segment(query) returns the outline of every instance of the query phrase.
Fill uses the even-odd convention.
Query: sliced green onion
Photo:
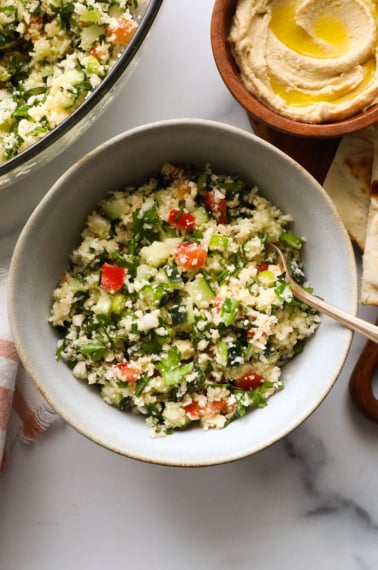
[[[234,323],[238,315],[238,311],[240,303],[240,301],[235,299],[230,298],[226,298],[222,304],[220,318],[225,325],[227,327]]]
[[[228,237],[217,234],[215,234],[210,238],[209,245],[209,249],[212,250],[220,250],[224,251],[227,249],[228,243]]]
[[[281,243],[285,244],[285,245],[299,249],[302,247],[302,239],[297,235],[292,232],[287,232],[282,234],[281,233],[280,239]]]
[[[263,270],[265,271],[261,271],[257,274],[257,278],[259,282],[267,287],[271,287],[274,285],[275,281],[275,277],[272,271],[268,270]]]

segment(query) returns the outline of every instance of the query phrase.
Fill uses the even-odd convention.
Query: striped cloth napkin
[[[7,274],[6,270],[0,269],[0,471],[6,465],[12,443],[18,438],[25,442],[31,442],[43,432],[58,416],[47,403],[21,365],[11,336],[6,307],[6,294]]]

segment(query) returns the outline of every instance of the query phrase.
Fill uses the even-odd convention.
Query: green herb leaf
[[[168,385],[177,385],[188,374],[193,370],[193,361],[183,365],[181,363],[181,354],[177,347],[175,346],[168,351],[167,357],[162,359],[160,363],[156,365],[156,367],[162,375],[164,382]]]
[[[89,356],[94,362],[98,362],[104,355],[107,349],[103,344],[99,342],[93,341],[81,346],[79,351],[85,356]]]

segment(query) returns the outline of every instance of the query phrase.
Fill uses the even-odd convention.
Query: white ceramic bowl
[[[61,123],[37,142],[6,162],[0,163],[0,191],[19,180],[31,172],[44,165],[75,141],[91,126],[113,99],[133,71],[142,53],[142,48],[161,7],[163,0],[145,0],[138,9],[135,15],[138,27],[136,32],[118,60],[98,87],[94,89],[79,107]]]
[[[307,238],[304,257],[306,273],[317,294],[347,311],[355,314],[357,306],[357,278],[353,251],[347,234],[329,198],[317,182],[294,161],[272,146],[251,134],[234,127],[209,121],[184,119],[156,123],[132,130],[112,139],[83,158],[60,178],[40,203],[27,223],[17,244],[11,266],[9,292],[9,312],[12,329],[19,354],[27,370],[43,394],[64,419],[80,432],[97,443],[120,454],[154,463],[182,466],[201,466],[231,461],[254,453],[276,442],[305,420],[319,405],[326,396],[339,375],[351,342],[351,332],[324,316],[318,330],[306,345],[305,350],[284,368],[291,375],[284,389],[271,398],[266,408],[252,411],[223,430],[204,432],[200,428],[177,432],[167,437],[152,439],[142,417],[119,411],[103,402],[96,391],[74,378],[65,364],[55,360],[57,333],[48,323],[53,291],[67,265],[69,254],[78,243],[85,218],[97,202],[109,191],[140,183],[159,170],[165,161],[188,162],[202,167],[209,162],[218,173],[238,173],[245,179],[258,185],[262,193],[295,219],[295,231]]]

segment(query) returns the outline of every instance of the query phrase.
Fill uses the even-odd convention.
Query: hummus
[[[369,0],[238,0],[229,38],[232,51],[247,89],[269,106],[284,115],[303,122],[319,123],[344,119],[378,102],[377,41],[376,2]]]

